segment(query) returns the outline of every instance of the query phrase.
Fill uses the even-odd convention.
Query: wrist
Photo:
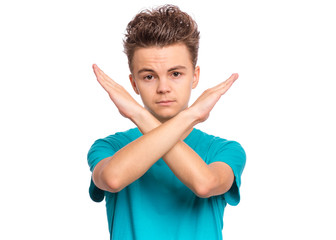
[[[131,119],[132,122],[138,127],[140,131],[144,134],[159,126],[161,123],[146,109],[142,107],[135,113]]]
[[[188,108],[183,111],[186,116],[191,124],[192,126],[192,127],[196,125],[201,122],[199,119],[199,115],[196,109],[192,107],[190,107]]]
[[[200,122],[198,119],[197,114],[194,110],[193,108],[188,108],[184,110],[179,114],[182,115],[184,120],[183,121],[188,124],[191,129],[193,127]]]
[[[140,108],[133,112],[133,113],[130,119],[132,122],[138,126],[141,125],[141,124],[144,120],[145,119],[148,112],[146,109],[141,106]]]

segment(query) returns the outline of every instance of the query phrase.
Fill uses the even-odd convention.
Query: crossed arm
[[[208,165],[200,158],[198,154],[189,147],[183,140],[191,131],[196,124],[205,121],[208,117],[211,110],[220,98],[231,86],[238,77],[238,75],[234,74],[224,82],[214,87],[207,90],[196,100],[194,104],[163,124],[155,118],[152,114],[136,102],[125,89],[110,78],[100,69],[96,65],[92,65],[98,81],[107,92],[121,114],[135,123],[139,129],[144,135],[130,143],[110,157],[104,159],[97,164],[93,172],[93,180],[98,188],[115,193],[119,191],[142,176],[158,159],[162,158],[176,176],[189,188],[198,196],[203,198],[222,194],[229,190],[234,180],[234,176],[231,168],[226,164],[222,162],[215,162]]]

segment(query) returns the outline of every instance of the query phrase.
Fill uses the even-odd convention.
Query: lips
[[[166,106],[168,106],[174,103],[176,101],[174,100],[162,100],[155,102],[159,105]]]

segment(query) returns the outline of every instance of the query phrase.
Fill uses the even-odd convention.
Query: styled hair
[[[154,46],[163,47],[179,43],[185,44],[189,51],[192,63],[194,67],[196,66],[198,54],[200,34],[197,27],[197,23],[186,13],[181,11],[177,6],[171,5],[165,5],[149,10],[150,9],[144,10],[137,14],[134,18],[127,26],[124,41],[124,51],[127,56],[130,70],[132,71],[132,62],[135,50],[139,48],[153,47]]]

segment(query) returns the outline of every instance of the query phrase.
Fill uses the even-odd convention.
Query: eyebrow
[[[187,67],[180,65],[176,66],[175,66],[169,69],[168,68],[168,72],[169,72],[176,70],[183,69],[187,69]],[[152,69],[148,68],[144,68],[140,69],[137,73],[139,74],[143,72],[156,72]]]
[[[143,72],[154,72],[154,70],[147,68],[144,68],[140,69],[137,73],[139,74]]]
[[[175,66],[169,69],[168,68],[168,72],[181,69],[187,69],[187,67],[180,65],[176,66]]]

